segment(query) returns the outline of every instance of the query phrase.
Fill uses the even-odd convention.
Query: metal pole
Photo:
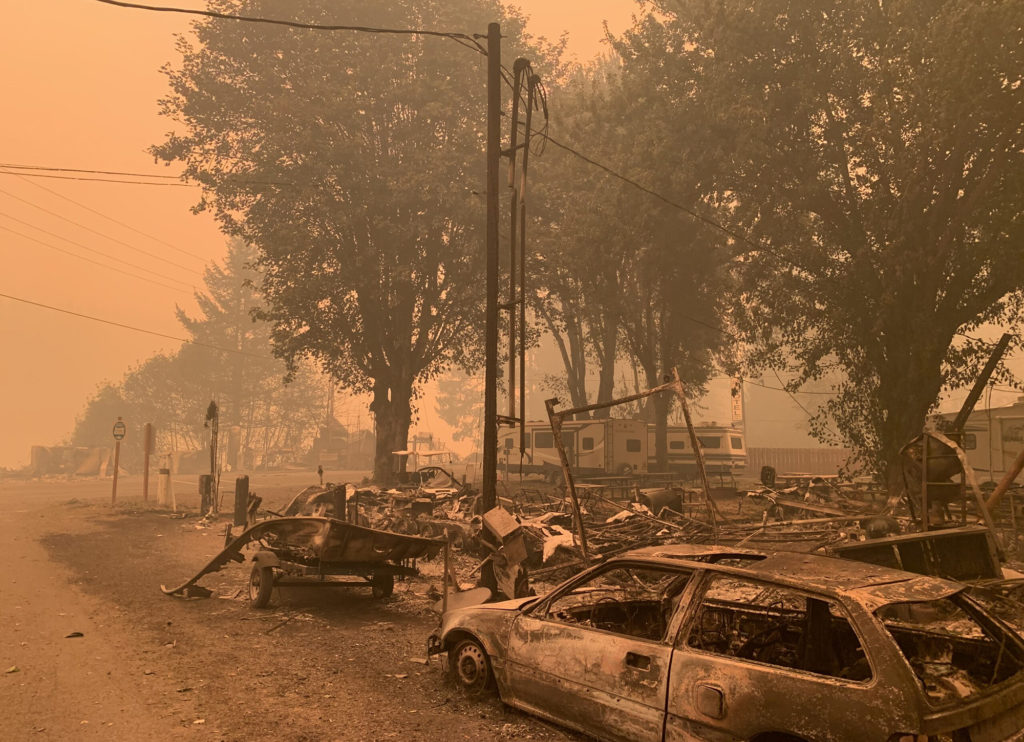
[[[519,343],[520,427],[520,462],[525,455],[525,356],[526,334],[525,309],[526,296],[525,289],[527,181],[527,177],[532,131],[532,113],[535,103],[535,91],[540,77],[531,74],[527,81],[527,95],[520,188],[518,193],[519,225],[519,266],[520,270],[519,283]]]
[[[485,353],[485,398],[483,444],[483,468],[481,496],[485,512],[495,507],[497,478],[497,370],[498,338],[499,202],[500,132],[501,95],[500,24],[492,23],[488,25],[487,130],[486,160],[487,164],[486,279]]]
[[[448,609],[449,587],[451,571],[450,564],[450,552],[451,548],[447,530],[445,533],[444,558],[443,593],[442,596],[442,615],[446,614]]]
[[[988,510],[992,511],[1020,473],[1024,468],[1024,448],[1022,448],[1012,464],[996,488],[991,494],[985,504]]]
[[[922,526],[921,530],[927,532],[929,529],[930,521],[927,486],[928,488],[928,470],[929,448],[929,435],[926,431],[922,437],[922,477],[921,481],[922,507]]]
[[[694,428],[685,396],[685,391],[678,373],[677,369],[673,368],[671,379],[671,383],[676,393],[685,420],[703,488],[709,516],[711,522],[713,538],[717,544],[718,538],[718,532],[716,508],[712,498],[701,445]]]
[[[519,196],[519,188],[516,182],[519,110],[522,82],[528,63],[525,59],[520,58],[515,61],[513,69],[513,86],[510,143],[508,152],[509,162],[509,186],[511,190],[508,293],[507,298],[509,350],[508,361],[508,418],[514,418],[516,414],[516,315],[515,305],[517,292],[516,282],[517,264]]]
[[[150,458],[153,445],[154,431],[152,423],[146,423],[144,427],[144,456],[143,479],[143,500],[148,502],[150,465]]]
[[[590,562],[588,544],[581,512],[571,468],[561,437],[562,416],[567,413],[555,413],[554,406],[559,403],[557,398],[545,400],[555,446],[558,452],[565,482],[566,490],[569,496],[579,539],[584,565],[589,566]]]
[[[1011,333],[1004,333],[994,348],[991,355],[964,402],[950,428],[950,432],[958,434],[962,432],[974,407],[990,379],[1013,337]]]
[[[113,506],[116,502],[119,462],[120,440],[115,440],[114,463],[112,486],[112,494],[111,503]]]

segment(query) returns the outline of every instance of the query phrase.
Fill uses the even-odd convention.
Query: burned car
[[[494,686],[505,703],[604,740],[643,742],[745,740],[767,741],[987,741],[1024,739],[1024,642],[971,598],[962,584],[878,566],[815,555],[680,545],[651,547],[630,552],[577,575],[544,596],[449,610],[431,641],[431,652],[446,653],[453,678],[470,692]]]

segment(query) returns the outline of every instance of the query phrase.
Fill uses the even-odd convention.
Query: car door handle
[[[651,660],[650,656],[642,655],[632,652],[627,652],[625,661],[627,666],[638,670],[649,671],[651,667]]]

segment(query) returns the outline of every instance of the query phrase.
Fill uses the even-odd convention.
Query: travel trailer
[[[629,475],[646,472],[648,459],[646,425],[644,421],[612,419],[564,421],[562,425],[562,438],[573,473],[580,476]],[[550,482],[561,481],[561,465],[550,425],[547,421],[526,422],[526,438],[524,455],[520,457],[519,449],[520,429],[503,429],[500,433],[499,454],[507,465],[510,473],[521,471],[525,474],[543,474]]]
[[[723,426],[695,426],[694,430],[703,451],[705,467],[709,474],[731,474],[746,467],[747,459],[744,435],[741,429]],[[667,432],[667,455],[668,470],[689,477],[695,477],[697,473],[696,457],[693,452],[688,429],[683,425],[669,425]],[[648,469],[652,471],[657,469],[656,458],[655,425],[648,426]]]
[[[615,475],[624,476],[643,474],[656,468],[655,445],[655,428],[642,420],[609,419],[564,421],[562,428],[563,443],[574,474],[582,477]],[[503,428],[499,435],[499,457],[510,473],[543,474],[549,481],[556,482],[561,480],[561,464],[548,421],[530,421],[525,425],[525,449],[522,458],[519,452],[520,429]],[[729,474],[746,466],[746,450],[742,431],[736,428],[700,426],[694,429],[703,448],[707,473]],[[696,462],[686,426],[668,426],[668,470],[690,477],[697,476]]]

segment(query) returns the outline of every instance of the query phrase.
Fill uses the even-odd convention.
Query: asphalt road
[[[159,584],[178,584],[192,574],[223,545],[223,524],[202,528],[195,517],[177,520],[141,501],[139,478],[122,477],[117,507],[110,506],[110,480],[0,482],[0,544],[5,545],[0,591],[0,740],[396,740],[575,740],[579,738],[504,707],[497,699],[469,700],[446,681],[437,662],[424,665],[426,637],[438,621],[425,592],[440,573],[440,565],[422,564],[423,578],[398,583],[393,599],[375,602],[366,590],[277,590],[270,610],[255,611],[243,598],[249,565],[233,565],[201,582],[217,591],[212,599],[182,600],[162,595]],[[252,488],[269,508],[281,507],[294,493],[315,480],[307,473],[253,475]],[[195,485],[190,476],[178,485],[180,504],[196,506]]]

